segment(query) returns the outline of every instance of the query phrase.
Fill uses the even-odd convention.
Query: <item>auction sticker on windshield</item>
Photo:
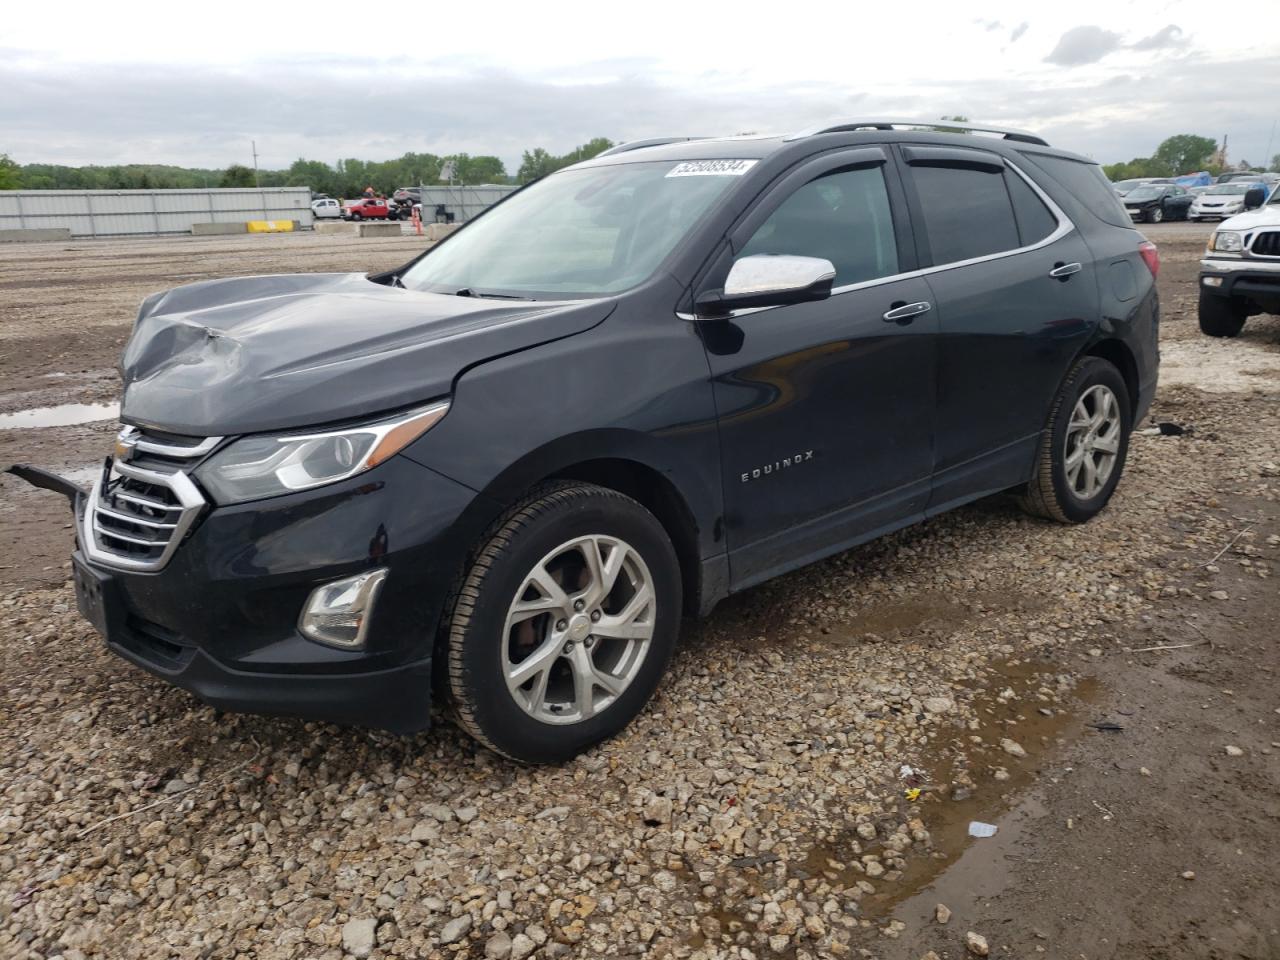
[[[690,176],[742,176],[758,162],[754,159],[742,160],[720,160],[705,160],[681,162],[665,175],[668,178]]]

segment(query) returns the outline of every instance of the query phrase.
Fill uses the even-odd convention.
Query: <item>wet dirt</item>
[[[917,960],[931,949],[942,960],[966,958],[965,935],[971,929],[989,940],[992,956],[1085,958],[1089,960],[1274,960],[1280,956],[1280,906],[1275,899],[1274,830],[1280,819],[1280,712],[1274,692],[1280,665],[1280,596],[1264,564],[1280,556],[1280,510],[1274,501],[1234,500],[1221,509],[1256,522],[1241,548],[1217,557],[1173,555],[1167,566],[1183,572],[1178,597],[1128,629],[1097,657],[1081,654],[1075,687],[1064,687],[1061,667],[1019,666],[1033,672],[1010,684],[1016,698],[1001,701],[999,679],[978,691],[980,743],[958,735],[920,765],[939,782],[968,773],[977,788],[967,800],[947,800],[947,790],[926,794],[919,805],[931,838],[928,851],[913,850],[894,895],[860,903],[870,925],[865,947],[879,960]],[[966,834],[970,818],[998,825],[995,837],[974,840]],[[1005,756],[991,741],[1008,735],[1026,749],[1026,758]],[[1210,564],[1213,583],[1229,600],[1206,599]],[[945,926],[936,919],[939,903],[951,914]],[[1242,757],[1229,756],[1227,745],[1239,745]],[[993,777],[1003,767],[1009,779]]]
[[[978,717],[976,723],[954,727],[936,752],[920,759],[914,774],[902,779],[905,810],[909,790],[920,789],[919,799],[913,802],[916,814],[929,832],[930,854],[909,857],[897,883],[860,901],[864,918],[875,919],[890,914],[897,906],[946,875],[948,885],[955,882],[951,869],[973,844],[1009,843],[1009,823],[1006,816],[1026,787],[1035,781],[1040,766],[1053,750],[1082,732],[1086,710],[1097,695],[1096,682],[1089,677],[1079,681],[1058,671],[1053,665],[1031,661],[1013,661],[996,664],[989,685],[973,693],[972,701]],[[969,823],[976,822],[1000,826],[995,838],[975,839],[969,835]],[[1026,753],[1015,758],[1000,747],[1003,740],[1012,740]]]

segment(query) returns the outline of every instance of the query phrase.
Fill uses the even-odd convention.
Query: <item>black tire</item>
[[[1235,300],[1231,298],[1201,291],[1199,298],[1198,315],[1200,328],[1203,333],[1213,337],[1234,338],[1240,333],[1245,323],[1247,315],[1246,309]]]
[[[359,221],[363,219],[361,214],[357,212],[351,214],[351,221]]]
[[[1071,369],[1054,400],[1053,410],[1041,440],[1033,476],[1020,497],[1022,508],[1033,515],[1065,523],[1084,523],[1099,513],[1108,503],[1123,472],[1132,424],[1132,401],[1121,373],[1108,361],[1095,357],[1084,357]],[[1104,386],[1112,392],[1119,406],[1119,431],[1116,458],[1106,481],[1094,495],[1086,499],[1075,493],[1068,480],[1066,462],[1067,433],[1072,414],[1080,398],[1095,386]]]
[[[447,692],[458,724],[480,743],[514,760],[526,763],[562,762],[621,731],[638,714],[654,692],[668,664],[678,636],[682,599],[678,560],[667,533],[657,519],[637,502],[615,491],[585,483],[562,481],[541,487],[501,518],[484,538],[451,603],[446,623]],[[653,635],[632,679],[612,701],[589,718],[566,723],[549,723],[525,711],[508,688],[503,670],[512,637],[504,636],[508,611],[526,578],[550,552],[580,536],[619,537],[644,561],[654,592]],[[567,670],[558,659],[550,669]]]
[[[1164,217],[1164,209],[1160,206],[1155,206],[1148,211],[1146,215],[1147,222],[1152,223],[1159,223],[1163,221]]]

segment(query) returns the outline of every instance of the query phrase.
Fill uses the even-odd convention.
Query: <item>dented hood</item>
[[[374,283],[361,274],[313,274],[240,278],[193,284],[153,296],[144,302],[122,359],[124,386],[121,417],[128,422],[193,436],[222,436],[293,428],[373,415],[448,394],[455,376],[477,362],[584,331],[605,319],[613,301],[532,302],[462,297],[408,290]]]

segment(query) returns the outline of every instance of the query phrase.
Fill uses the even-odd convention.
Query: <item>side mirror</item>
[[[836,274],[833,264],[827,259],[799,256],[762,254],[741,258],[733,264],[722,291],[709,291],[699,296],[694,306],[700,316],[714,317],[723,316],[733,310],[787,305],[824,300],[830,296]]]
[[[1264,203],[1267,195],[1265,188],[1260,186],[1248,189],[1245,195],[1244,204],[1244,209],[1251,210],[1261,207]]]

